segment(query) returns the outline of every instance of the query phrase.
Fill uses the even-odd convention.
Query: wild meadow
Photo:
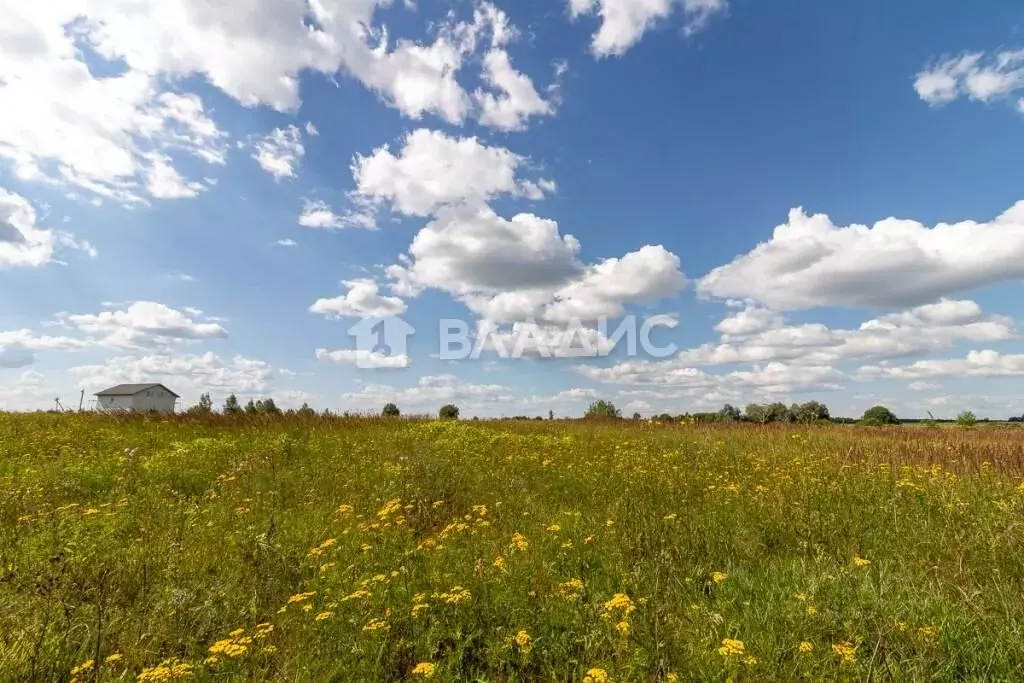
[[[141,418],[39,414],[0,416],[0,680],[75,681],[265,680],[278,681],[436,681],[1024,680],[1024,432],[1006,429],[768,425],[705,426],[626,421],[477,422],[385,419]]]

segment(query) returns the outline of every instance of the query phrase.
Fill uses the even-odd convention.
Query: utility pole
[[[84,398],[84,389],[81,390],[79,409],[77,410],[82,413]]]

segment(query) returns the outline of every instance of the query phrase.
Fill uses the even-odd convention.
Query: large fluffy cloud
[[[478,203],[502,194],[534,194],[540,186],[519,177],[518,172],[527,160],[503,147],[488,146],[475,137],[455,138],[438,131],[419,129],[410,133],[402,140],[400,150],[393,153],[389,145],[382,146],[368,156],[359,155],[354,160],[352,169],[356,187],[353,195],[359,200],[372,203],[386,202],[399,212],[407,215],[428,216],[443,206],[464,202]],[[546,187],[553,187],[548,180]]]
[[[596,12],[601,16],[601,25],[593,37],[591,48],[594,54],[600,56],[621,55],[638,42],[646,31],[673,13],[678,8],[682,8],[685,18],[684,32],[689,35],[701,30],[714,15],[727,9],[727,0],[569,0],[570,14],[575,17]]]
[[[772,239],[701,278],[698,288],[702,295],[725,298],[733,297],[756,300],[776,309],[794,309],[824,306],[881,307],[911,306],[934,301],[938,298],[991,283],[1024,276],[1024,202],[1018,203],[990,222],[967,221],[928,227],[916,221],[889,218],[870,225],[837,226],[824,214],[809,215],[799,208],[790,212],[788,223],[776,227]]]
[[[461,206],[441,209],[437,218],[418,233],[408,250],[413,261],[400,277],[417,287],[432,287],[456,294],[550,287],[565,283],[579,273],[582,267],[576,259],[580,246],[578,241],[570,235],[561,236],[556,222],[525,213],[506,220],[484,205],[476,207]],[[401,271],[392,270],[393,276]]]

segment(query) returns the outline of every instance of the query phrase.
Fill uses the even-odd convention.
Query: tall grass
[[[1020,556],[1024,534],[1024,433],[1007,430],[659,426],[646,423],[456,422],[355,419],[121,419],[84,415],[0,415],[0,680],[344,680],[614,680],[1024,680],[1024,564]]]

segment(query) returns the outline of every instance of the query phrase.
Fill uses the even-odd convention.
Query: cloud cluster
[[[986,62],[984,53],[966,53],[959,56],[938,61],[917,74],[913,87],[922,100],[933,105],[947,104],[961,97],[983,102],[1003,99],[1024,88],[1024,50],[1001,51]],[[1024,98],[1016,104],[1024,114]]]
[[[141,356],[120,356],[111,358],[100,364],[74,366],[68,370],[77,379],[80,387],[91,390],[124,383],[162,382],[181,394],[209,391],[222,395],[231,392],[248,394],[266,391],[275,375],[270,365],[262,361],[236,356],[226,361],[211,352],[197,355],[177,355],[157,354]]]
[[[967,220],[928,227],[916,221],[888,218],[871,225],[836,226],[825,214],[808,215],[801,209],[791,210],[788,222],[775,228],[772,239],[725,265],[715,268],[698,282],[698,291],[706,297],[752,299],[775,309],[796,309],[831,306],[888,308],[919,305],[980,286],[1024,276],[1024,202],[1019,202],[990,222]]]
[[[527,118],[554,112],[538,95],[530,79],[513,68],[504,47],[515,35],[502,11],[484,1],[470,22],[443,21],[432,41],[390,40],[386,27],[374,23],[376,12],[387,0],[334,0],[312,3],[301,0],[243,0],[242,5],[193,0],[157,1],[95,0],[85,4],[64,1],[38,3],[8,2],[4,4],[5,33],[0,50],[0,157],[10,161],[21,179],[75,187],[122,202],[195,197],[207,186],[183,177],[171,153],[184,153],[216,165],[226,162],[228,136],[212,121],[198,95],[174,91],[169,85],[197,75],[245,106],[265,105],[283,112],[295,112],[300,105],[299,80],[303,71],[332,75],[344,70],[380,96],[383,101],[414,120],[431,113],[459,125],[475,111],[483,124],[508,130],[521,128]],[[255,159],[277,179],[291,177],[303,150],[297,127],[288,125],[256,143]],[[471,97],[458,82],[458,73],[485,33],[492,37],[482,80],[488,89]]]

